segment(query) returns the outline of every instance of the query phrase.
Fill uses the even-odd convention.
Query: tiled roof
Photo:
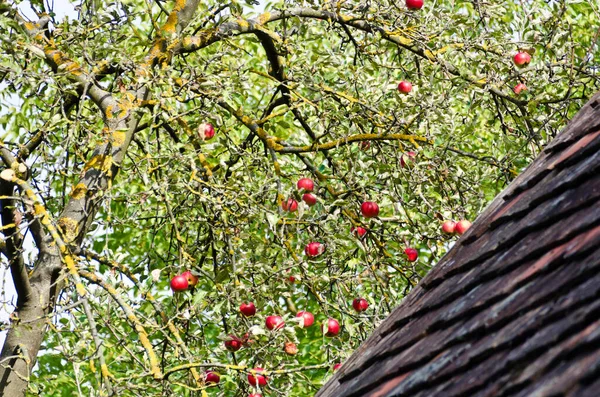
[[[600,92],[582,108],[561,134],[547,146],[537,159],[498,196],[478,218],[471,228],[399,305],[390,316],[341,368],[317,395],[321,397],[386,396],[432,397],[475,396],[600,396]]]

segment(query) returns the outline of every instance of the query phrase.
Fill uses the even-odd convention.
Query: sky
[[[5,260],[0,267],[0,291],[3,293],[0,296],[0,301],[5,302],[16,302],[16,294],[11,276]],[[78,14],[75,7],[79,2],[73,3],[67,0],[46,0],[50,5],[56,15],[56,20],[59,21],[67,17],[70,19],[77,19]],[[36,20],[36,16],[29,6],[29,1],[23,1],[17,6],[22,15],[31,20]],[[9,304],[0,305],[0,322],[7,322],[11,313],[15,307]],[[29,253],[36,252],[29,234],[25,241],[25,255],[27,256]],[[7,98],[7,103],[11,106],[17,107],[20,106],[20,98],[16,97]],[[254,12],[261,12],[266,4],[266,0],[261,0],[259,5],[254,8]],[[6,335],[6,331],[0,333],[0,346],[3,345]],[[0,126],[0,138],[4,138],[4,132]]]

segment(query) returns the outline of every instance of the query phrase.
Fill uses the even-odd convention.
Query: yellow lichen
[[[88,190],[86,185],[82,183],[80,183],[73,187],[73,188],[70,194],[70,197],[76,200],[83,199],[86,195]]]
[[[60,229],[63,236],[64,242],[68,244],[75,240],[78,234],[79,230],[78,222],[74,218],[62,217],[58,221],[58,225]]]
[[[262,25],[270,20],[271,14],[268,12],[264,12],[266,13],[261,14],[258,19],[258,23]]]
[[[84,168],[85,171],[92,169],[96,169],[101,171],[105,173],[110,170],[112,163],[112,156],[108,155],[95,155],[88,161]]]
[[[112,132],[111,139],[113,145],[117,146],[121,146],[125,142],[126,136],[126,132],[121,130],[116,130]]]

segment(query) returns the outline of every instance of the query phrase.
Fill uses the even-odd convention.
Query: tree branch
[[[12,197],[14,190],[14,184],[4,180],[0,180],[0,195],[2,198],[0,201],[1,210],[2,230],[5,236],[6,249],[2,251],[7,257],[16,291],[18,295],[17,306],[22,306],[28,301],[31,295],[31,287],[27,270],[22,253],[22,247],[23,239],[20,234],[18,226],[20,214],[18,214],[16,206],[16,200]]]

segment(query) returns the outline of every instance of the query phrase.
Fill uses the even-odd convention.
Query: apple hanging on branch
[[[364,217],[369,218],[377,217],[379,213],[379,208],[378,204],[374,202],[367,201],[362,203],[361,208],[361,212]]]
[[[322,331],[326,337],[333,337],[338,335],[340,331],[340,327],[339,323],[336,319],[330,318],[321,326]]]
[[[313,191],[314,187],[314,183],[311,179],[307,178],[300,178],[302,179],[298,180],[297,185],[298,190],[303,191],[308,193]]]
[[[322,254],[323,253],[325,248],[324,245],[318,242],[312,242],[308,244],[307,244],[305,248],[305,254],[310,258],[315,258]]]
[[[366,235],[367,231],[365,228],[359,226],[357,227],[351,227],[351,234],[352,234],[360,239],[361,239]]]
[[[308,328],[314,324],[314,315],[311,313],[307,311],[301,311],[297,313],[296,317],[301,319],[300,323],[300,327],[304,328]]]
[[[517,95],[518,95],[522,92],[527,90],[526,84],[520,83],[514,87],[513,92]]]
[[[442,227],[442,231],[447,234],[452,234],[455,232],[456,222],[455,222],[451,220],[447,220],[443,222]]]
[[[262,374],[264,371],[264,369],[259,367],[255,367],[248,375],[248,382],[253,386],[258,387],[262,387],[266,386],[268,380],[266,376]]]
[[[198,133],[201,139],[204,140],[209,140],[213,138],[215,134],[215,130],[212,124],[208,123],[202,123],[198,128]]]
[[[288,199],[283,201],[281,205],[283,210],[286,211],[290,212],[294,212],[297,210],[298,206],[298,202],[292,198],[290,198]]]
[[[317,200],[316,196],[310,193],[305,193],[304,195],[303,193],[302,200],[309,206],[313,206],[316,204]]]
[[[243,315],[247,317],[254,316],[256,313],[256,308],[253,302],[251,302],[245,303],[245,302],[240,305],[240,311]]]
[[[418,10],[422,8],[424,4],[424,0],[406,0],[406,7],[409,9],[414,10]]]
[[[189,286],[189,283],[187,278],[183,274],[175,276],[171,279],[170,284],[171,289],[175,292],[182,292],[187,290]]]
[[[276,330],[280,329],[284,327],[285,323],[282,317],[277,315],[266,316],[265,323],[267,329],[272,330]]]
[[[220,381],[220,376],[216,373],[212,371],[206,371],[205,374],[205,383],[210,384],[218,384]]]
[[[460,235],[464,234],[471,226],[471,222],[467,220],[460,220],[456,225],[455,232]]]
[[[522,51],[518,51],[513,57],[513,61],[515,65],[522,68],[523,67],[527,66],[531,61],[531,56],[529,53]]]
[[[405,94],[405,95],[410,93],[412,89],[412,84],[409,82],[405,81],[401,81],[398,85],[398,91],[403,94]]]
[[[415,262],[418,258],[418,252],[415,248],[407,247],[404,252],[407,256],[409,262]]]
[[[363,312],[367,310],[369,306],[368,302],[363,298],[357,298],[353,300],[352,305],[355,311],[359,312]]]

